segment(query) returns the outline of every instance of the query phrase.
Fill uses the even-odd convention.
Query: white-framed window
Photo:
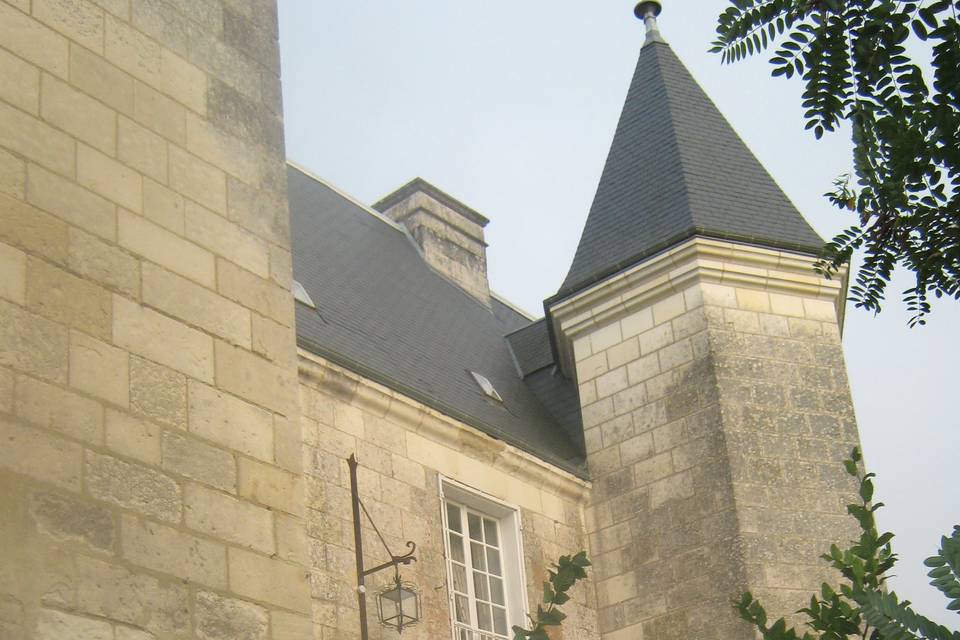
[[[523,566],[519,514],[516,508],[447,479],[441,478],[444,534],[449,598],[454,640],[508,640],[513,637],[511,625],[523,625],[526,618],[526,586]]]

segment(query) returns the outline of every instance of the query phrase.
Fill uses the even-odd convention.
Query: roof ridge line
[[[691,202],[689,185],[691,174],[688,169],[683,146],[680,142],[678,132],[680,124],[676,116],[675,110],[672,106],[674,102],[674,97],[668,82],[661,82],[669,105],[668,114],[671,124],[670,137],[676,149],[682,174],[681,180],[683,197],[686,210],[691,212],[691,222],[693,222],[692,211],[690,207]],[[676,58],[682,69],[686,71],[694,82],[699,88],[699,84],[666,41],[652,41],[651,44],[664,44]],[[662,61],[658,58],[658,68],[662,77]]]
[[[503,335],[506,339],[513,335],[522,331],[527,330],[537,324],[545,321],[546,320],[545,316],[531,321],[531,323],[522,327],[513,330]]]
[[[531,323],[543,318],[535,316],[531,313],[525,310],[502,295],[490,289],[490,295],[497,300],[514,311],[528,319]]]
[[[408,235],[406,228],[377,211],[340,187],[325,179],[297,162],[290,159],[286,159],[286,164],[319,183],[356,205],[369,214],[396,230]]]

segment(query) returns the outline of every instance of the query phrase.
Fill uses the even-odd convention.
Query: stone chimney
[[[490,306],[490,296],[486,265],[486,244],[483,230],[489,220],[471,208],[422,179],[416,178],[372,206],[395,222],[403,224],[421,248],[425,259],[431,266],[485,305]]]

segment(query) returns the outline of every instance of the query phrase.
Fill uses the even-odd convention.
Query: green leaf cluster
[[[770,624],[764,606],[747,591],[734,605],[741,618],[752,624],[764,640],[843,640],[853,638],[865,640],[960,640],[960,632],[951,631],[915,612],[906,600],[901,601],[896,594],[886,588],[886,578],[898,559],[891,549],[892,533],[878,533],[874,513],[884,505],[872,502],[874,489],[873,474],[863,474],[860,469],[861,455],[856,447],[844,464],[848,474],[859,479],[859,503],[848,504],[848,512],[859,523],[861,536],[843,551],[835,544],[821,558],[839,571],[844,580],[838,585],[822,584],[820,593],[811,596],[809,606],[797,611],[804,616],[809,630],[802,633],[788,626],[783,617]],[[938,553],[925,561],[933,585],[951,600],[948,609],[960,612],[960,524],[950,537],[943,536]]]
[[[960,1],[826,0],[733,0],[718,18],[717,37],[711,48],[728,64],[774,47],[772,76],[803,79],[805,87],[802,97],[806,126],[818,139],[844,122],[851,124],[853,139],[853,175],[842,176],[826,196],[836,207],[854,212],[857,221],[825,246],[817,271],[829,277],[844,269],[854,252],[863,250],[864,260],[850,286],[850,298],[857,306],[879,313],[893,270],[900,265],[915,274],[914,285],[902,294],[913,324],[924,324],[932,297],[960,299],[960,24],[957,19]],[[907,52],[908,45],[919,43],[931,50],[932,78],[927,79]]]
[[[539,605],[535,614],[529,616],[531,625],[528,630],[518,626],[513,626],[514,640],[548,640],[547,627],[560,625],[567,616],[558,608],[570,600],[569,591],[581,580],[587,577],[586,568],[592,566],[584,550],[572,556],[566,555],[560,557],[556,565],[548,571],[548,580],[543,583],[543,603]]]

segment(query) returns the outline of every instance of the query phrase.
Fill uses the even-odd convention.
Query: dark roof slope
[[[296,304],[297,335],[300,346],[574,473],[585,476],[583,445],[571,437],[566,409],[563,423],[551,414],[538,396],[559,388],[565,403],[569,393],[557,382],[531,389],[519,376],[504,334],[516,327],[515,318],[505,324],[495,314],[428,266],[406,233],[398,229],[292,166],[287,173],[292,230],[294,274],[316,304],[317,310]],[[487,398],[467,371],[476,371],[489,379],[503,399],[503,405]]]
[[[507,338],[513,352],[522,375],[524,376],[544,368],[554,363],[546,321],[542,318],[510,333]]]
[[[573,263],[555,299],[572,294],[694,234],[718,238],[741,240],[772,247],[816,253],[823,243],[715,106],[666,43],[649,41],[642,49],[601,178]]]

